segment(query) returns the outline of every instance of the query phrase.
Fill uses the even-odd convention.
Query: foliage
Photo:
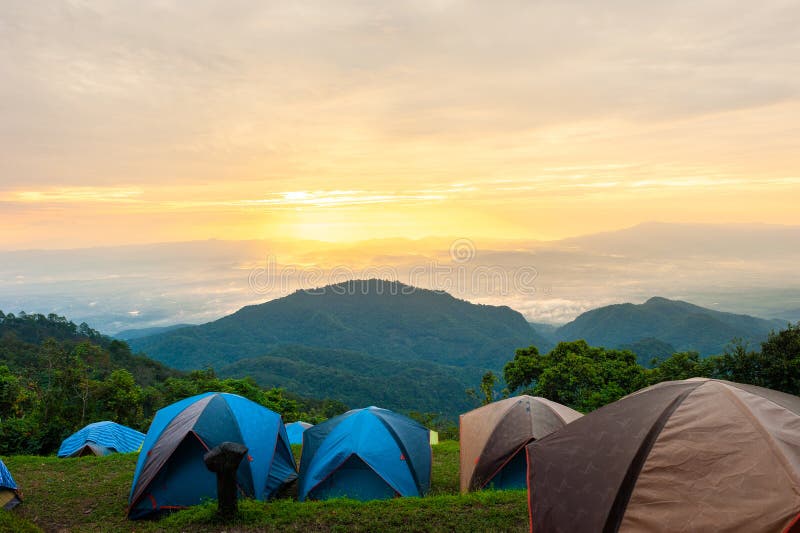
[[[428,428],[435,431],[439,434],[440,441],[449,440],[457,441],[459,438],[459,429],[457,425],[449,419],[443,417],[440,413],[432,412],[426,412],[410,411],[408,416]]]
[[[126,343],[103,337],[87,327],[77,326],[60,317],[21,314],[23,318],[2,314],[4,336],[0,340],[0,367],[0,454],[47,454],[57,450],[65,437],[92,421],[111,420],[145,431],[157,409],[188,396],[210,391],[229,392],[239,394],[282,414],[287,421],[302,419],[315,423],[348,409],[340,402],[320,400],[309,401],[297,396],[291,397],[278,388],[262,389],[251,379],[218,378],[212,370],[197,371],[184,375],[140,356],[133,356]],[[60,335],[60,338],[46,337],[37,345],[22,339],[43,338],[37,328]]]
[[[687,379],[695,377],[711,377],[713,364],[710,359],[703,359],[698,352],[677,352],[659,363],[649,374],[649,382],[653,384],[664,381],[679,380]]]
[[[616,400],[646,385],[646,370],[636,363],[636,356],[630,352],[589,346],[585,341],[561,342],[550,352],[542,356],[535,347],[517,350],[514,359],[505,365],[504,376],[510,392],[522,388],[527,393],[544,397],[582,411],[589,411]]]
[[[675,352],[648,371],[638,364],[634,355],[628,351],[591,347],[584,341],[561,343],[547,355],[541,355],[535,347],[517,350],[515,357],[504,367],[504,376],[510,391],[521,389],[526,392],[544,397],[583,411],[589,411],[611,402],[648,384],[699,377],[715,378],[764,387],[800,396],[800,322],[778,332],[771,332],[759,351],[750,350],[744,339],[734,339],[723,354],[704,358],[696,351]]]
[[[722,355],[710,358],[707,362],[711,365],[710,376],[733,381],[752,384],[785,392],[800,396],[800,322],[796,324],[788,324],[785,330],[771,333],[766,341],[762,343],[760,351],[751,351],[743,340],[737,339]]]
[[[472,388],[466,389],[467,396],[477,402],[482,406],[493,402],[497,399],[498,394],[495,390],[495,386],[498,380],[496,375],[493,372],[489,371],[482,376],[479,392]]]
[[[225,376],[250,376],[260,385],[266,387],[280,386],[304,396],[324,394],[347,404],[357,406],[377,405],[396,410],[438,411],[451,417],[471,406],[462,393],[474,376],[481,376],[482,370],[440,365],[426,361],[394,361],[349,350],[319,348],[297,345],[282,345],[270,350],[268,354],[258,358],[241,360],[219,370],[219,374]]]

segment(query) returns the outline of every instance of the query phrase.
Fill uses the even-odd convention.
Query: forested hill
[[[210,365],[218,368],[242,359],[265,355],[273,347],[288,344],[358,351],[387,360],[412,362],[421,360],[446,365],[500,369],[517,347],[548,344],[525,320],[521,314],[505,306],[476,305],[445,293],[415,288],[400,283],[372,279],[353,281],[329,286],[313,291],[299,291],[285,297],[262,304],[245,307],[233,314],[207,324],[179,329],[152,336],[131,340],[131,346],[178,369],[200,368]]]
[[[111,342],[110,338],[104,336],[84,322],[78,325],[64,317],[54,314],[45,315],[41,314],[28,314],[23,311],[16,315],[12,313],[7,314],[0,310],[0,338],[7,333],[14,334],[19,341],[37,344],[49,338],[59,341],[82,341],[89,340],[97,344],[107,345]]]
[[[54,452],[65,437],[89,422],[111,420],[145,431],[157,410],[171,403],[202,392],[216,391],[240,394],[283,415],[287,421],[302,419],[316,421],[334,416],[348,408],[340,402],[326,399],[310,399],[278,389],[265,390],[248,379],[220,379],[211,370],[199,370],[185,374],[141,355],[133,355],[126,343],[106,337],[84,324],[79,326],[58,315],[6,314],[0,313],[0,439],[0,455],[17,454],[46,454]]]
[[[740,338],[754,346],[766,340],[769,333],[786,327],[786,323],[778,320],[766,320],[750,316],[716,311],[681,301],[654,297],[639,305],[629,303],[606,306],[583,313],[573,321],[557,329],[553,334],[556,340],[565,341],[583,339],[592,345],[614,348],[621,347],[632,349],[646,345],[662,351],[664,347],[678,351],[698,351],[702,355],[719,355],[734,338]]]
[[[46,365],[53,365],[46,358],[73,352],[80,346],[79,350],[92,366],[92,372],[98,376],[105,376],[117,369],[127,369],[141,385],[150,385],[181,373],[161,363],[140,355],[134,355],[126,343],[106,337],[84,323],[77,325],[64,317],[53,314],[46,315],[21,313],[17,315],[0,312],[0,363],[8,366],[11,371],[26,374],[33,377]]]
[[[396,410],[441,413],[453,417],[475,406],[465,393],[466,389],[476,387],[484,370],[471,367],[454,367],[418,360],[412,363],[378,358],[362,352],[295,345],[274,347],[265,355],[256,358],[240,360],[219,370],[220,375],[230,377],[248,376],[264,387],[281,387],[305,397],[325,396],[355,407],[373,404]]]

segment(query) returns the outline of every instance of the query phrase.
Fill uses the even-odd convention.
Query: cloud
[[[24,203],[63,203],[108,202],[127,202],[134,201],[142,195],[142,190],[116,187],[101,188],[87,187],[73,187],[71,188],[56,188],[45,190],[29,190],[15,191],[8,195],[13,201]]]
[[[299,222],[274,217],[275,211],[323,212],[312,224],[350,231],[369,220],[376,236],[457,231],[469,214],[474,221],[465,231],[563,236],[596,229],[598,218],[615,228],[691,208],[686,217],[740,217],[777,222],[797,221],[796,211],[784,198],[800,174],[796,125],[800,110],[800,38],[796,29],[800,3],[784,0],[736,6],[717,0],[663,2],[461,1],[366,3],[355,0],[301,3],[197,0],[190,5],[166,0],[143,2],[62,1],[51,5],[13,0],[0,4],[0,143],[1,209],[6,213],[46,206],[81,209],[47,219],[21,216],[15,224],[32,232],[27,242],[104,242],[130,234],[131,214],[147,211],[153,219],[134,226],[157,234],[149,240],[277,234]],[[109,236],[67,233],[64,216],[97,233],[108,227]],[[326,219],[338,207],[365,211],[357,221]],[[437,220],[409,211],[435,203],[442,211]],[[220,230],[208,222],[219,210],[231,213]],[[419,219],[412,233],[406,221]],[[266,219],[251,219],[256,210]]]

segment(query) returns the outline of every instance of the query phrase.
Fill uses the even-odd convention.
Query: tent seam
[[[656,419],[637,450],[617,490],[617,494],[610,508],[603,528],[603,532],[617,532],[620,526],[641,471],[645,464],[650,451],[661,433],[670,417],[685,400],[691,394],[700,387],[702,383],[696,387],[684,391],[671,401]]]

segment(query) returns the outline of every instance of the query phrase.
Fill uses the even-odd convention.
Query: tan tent
[[[524,488],[526,483],[526,459],[523,447],[533,440],[542,438],[581,416],[577,411],[543,398],[523,395],[498,401],[461,415],[460,420],[460,487],[462,492],[490,487],[499,489],[508,488]]]
[[[644,389],[581,418],[558,432],[528,446],[530,519],[533,532],[616,531],[720,531],[775,532],[796,530],[800,511],[800,398],[768,389],[722,381],[697,378],[690,380],[666,382]]]

